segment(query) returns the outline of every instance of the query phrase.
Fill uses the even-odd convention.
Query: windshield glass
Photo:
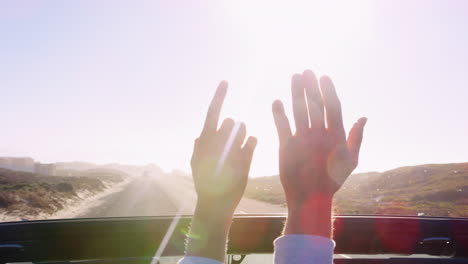
[[[220,80],[229,81],[229,94],[224,103],[220,118],[231,117],[246,124],[248,134],[258,138],[247,187],[236,214],[286,213],[285,199],[278,173],[278,140],[270,105],[275,99],[282,98],[288,116],[292,117],[290,79],[292,74],[310,68],[320,75],[332,76],[342,103],[344,125],[347,132],[361,115],[368,118],[358,166],[335,197],[334,214],[369,215],[400,215],[468,217],[468,150],[466,140],[468,133],[468,88],[468,4],[463,1],[243,1],[33,1],[13,1],[2,3],[0,10],[0,82],[2,103],[0,149],[0,221],[93,217],[152,216],[192,214],[197,197],[193,185],[190,163],[195,139],[200,135],[210,100]]]

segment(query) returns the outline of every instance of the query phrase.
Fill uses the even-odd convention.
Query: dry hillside
[[[454,164],[431,164],[403,167],[383,172],[375,172],[355,174],[351,175],[335,198],[335,214],[369,214],[414,215],[445,216],[453,216],[468,217],[468,163],[456,163]],[[278,176],[271,176],[251,179],[246,191],[246,196],[252,198],[277,204],[285,204],[284,196]]]
[[[14,215],[36,215],[40,213],[51,214],[64,208],[68,200],[73,199],[79,199],[79,193],[97,193],[102,191],[106,188],[106,184],[111,184],[121,182],[127,175],[124,173],[113,170],[103,170],[95,169],[83,171],[74,171],[72,176],[49,176],[26,172],[19,172],[0,168],[0,213],[4,213]],[[69,175],[72,173],[62,171],[60,175]]]

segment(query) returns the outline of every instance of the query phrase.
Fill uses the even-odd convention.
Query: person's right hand
[[[296,131],[293,136],[282,102],[276,100],[273,104],[273,114],[279,137],[280,145],[279,155],[280,177],[285,192],[288,208],[288,221],[284,233],[313,234],[331,236],[331,203],[334,194],[341,186],[358,164],[359,152],[363,134],[363,129],[367,119],[362,117],[356,122],[351,130],[347,140],[344,132],[341,109],[341,105],[330,77],[322,76],[319,82],[312,71],[307,70],[302,74],[295,74],[292,79],[292,92],[293,108]]]

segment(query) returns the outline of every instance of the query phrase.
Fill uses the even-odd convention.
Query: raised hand
[[[289,215],[285,230],[285,234],[292,233],[301,234],[306,233],[331,237],[331,202],[334,194],[341,186],[358,164],[359,154],[366,118],[360,118],[353,126],[347,139],[344,130],[340,102],[331,79],[326,76],[321,77],[319,82],[312,71],[307,70],[302,74],[293,75],[291,86],[294,118],[296,130],[293,135],[281,101],[274,101],[273,106],[273,114],[279,137],[280,145],[279,154],[280,178],[285,192]]]
[[[193,177],[198,196],[199,202],[206,202],[212,205],[215,202],[220,203],[223,209],[234,211],[244,192],[246,185],[250,168],[252,157],[256,144],[256,138],[250,136],[243,147],[246,134],[246,128],[244,123],[236,123],[231,119],[225,119],[219,129],[217,127],[220,113],[227,89],[227,82],[223,81],[219,86],[209,108],[202,133],[195,141],[194,151],[191,162]]]
[[[196,256],[215,259],[223,262],[225,254],[227,237],[234,212],[242,197],[246,186],[253,154],[257,141],[255,137],[249,137],[243,146],[246,135],[246,126],[242,123],[236,123],[231,119],[225,119],[218,130],[218,121],[221,109],[227,90],[227,82],[223,81],[219,85],[208,111],[204,127],[200,137],[196,139],[191,164],[194,183],[198,198],[187,245],[186,256]]]

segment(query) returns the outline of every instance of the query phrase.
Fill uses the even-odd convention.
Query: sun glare
[[[245,41],[249,43],[253,57],[259,68],[268,71],[268,65],[277,66],[281,63],[281,72],[306,66],[312,61],[321,64],[328,69],[339,66],[343,56],[347,56],[350,50],[361,43],[364,38],[368,37],[368,31],[371,25],[371,2],[367,1],[352,2],[348,1],[260,1],[240,1],[228,2],[227,11],[234,26],[246,31]]]

